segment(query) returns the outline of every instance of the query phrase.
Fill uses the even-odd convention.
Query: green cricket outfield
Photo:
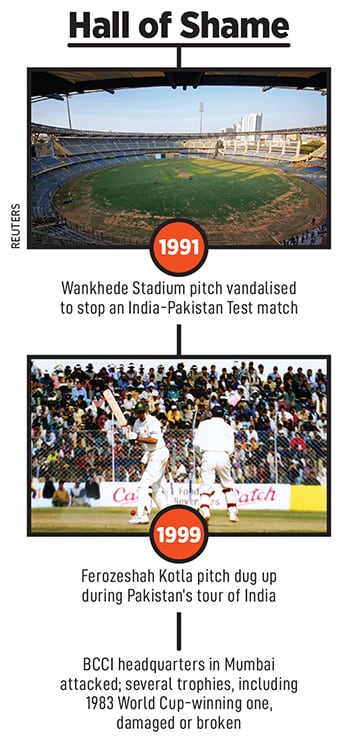
[[[102,508],[97,507],[85,508],[40,508],[32,510],[31,519],[31,534],[67,534],[71,535],[78,534],[145,535],[149,534],[149,525],[132,525],[128,523],[130,516],[131,508]],[[230,523],[225,510],[213,510],[209,524],[209,534],[237,535],[246,534],[286,535],[291,534],[327,534],[327,529],[326,513],[301,511],[240,511],[238,523]]]
[[[184,218],[196,221],[205,231],[210,243],[237,245],[276,245],[281,240],[300,233],[325,219],[327,214],[327,201],[324,193],[304,179],[275,168],[215,159],[200,159],[171,158],[160,160],[147,160],[110,167],[69,180],[58,192],[55,198],[55,205],[61,215],[85,228],[100,231],[109,236],[148,239],[159,224],[170,218]]]

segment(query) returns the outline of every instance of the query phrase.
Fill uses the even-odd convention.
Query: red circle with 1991
[[[183,563],[190,561],[198,557],[206,547],[208,539],[208,529],[207,524],[203,517],[194,509],[185,505],[174,505],[163,509],[156,515],[152,522],[150,530],[150,540],[153,548],[157,554],[168,561]]]
[[[192,221],[185,219],[171,219],[161,224],[153,233],[150,244],[150,248],[151,258],[159,269],[168,274],[182,276],[190,274],[198,270],[204,263],[208,254],[208,246],[206,234],[200,227]]]

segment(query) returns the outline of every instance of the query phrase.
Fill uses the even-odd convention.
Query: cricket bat
[[[103,393],[104,397],[111,409],[117,421],[121,427],[127,426],[127,421],[121,409],[112,393],[110,389],[106,389]]]

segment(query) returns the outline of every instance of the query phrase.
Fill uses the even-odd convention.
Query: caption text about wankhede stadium
[[[117,282],[109,283],[97,280],[83,283],[68,280],[61,282],[61,290],[65,299],[60,302],[60,314],[65,315],[86,315],[100,317],[114,315],[177,315],[286,315],[297,315],[299,311],[298,303],[293,299],[298,291],[296,281],[289,283],[275,282],[268,280],[261,282],[254,281],[247,283],[229,283],[196,281],[188,283],[180,282],[166,282],[162,280],[155,282],[147,282],[136,280],[130,283]],[[99,299],[115,296],[122,300],[117,302]],[[213,302],[209,301],[211,296],[221,296],[226,299]]]

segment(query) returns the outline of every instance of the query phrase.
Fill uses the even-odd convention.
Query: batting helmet
[[[136,414],[146,412],[148,408],[147,404],[143,401],[138,401],[135,406],[134,410]]]
[[[213,417],[224,417],[224,408],[220,405],[214,405],[211,412],[212,412]]]

